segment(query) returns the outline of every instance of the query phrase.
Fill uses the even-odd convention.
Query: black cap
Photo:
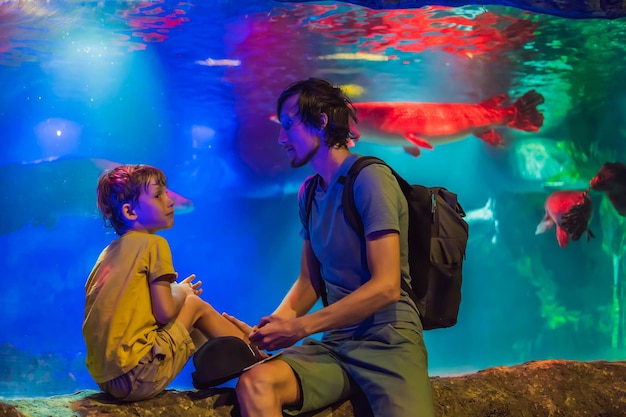
[[[245,369],[258,361],[251,347],[240,338],[232,336],[225,336],[212,339],[207,342],[196,351],[193,356],[193,361],[195,370],[192,374],[192,378],[193,386],[197,389],[208,389],[221,384],[240,375]]]

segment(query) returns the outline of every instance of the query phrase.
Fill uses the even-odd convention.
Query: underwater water
[[[290,82],[315,75],[343,86],[355,102],[425,102],[477,104],[500,94],[509,94],[511,103],[531,89],[545,97],[539,108],[546,118],[538,131],[528,132],[506,127],[499,129],[505,145],[496,148],[472,135],[413,156],[396,144],[371,143],[364,134],[353,151],[382,157],[411,182],[444,186],[458,194],[471,225],[464,271],[463,300],[457,326],[425,332],[431,375],[448,375],[542,359],[626,359],[625,277],[626,223],[600,192],[590,192],[594,210],[589,226],[595,237],[559,246],[554,229],[535,235],[548,195],[559,190],[584,190],[604,162],[626,160],[626,20],[570,19],[499,6],[432,7],[382,11],[341,3],[286,4],[269,1],[216,0],[205,2],[166,1],[124,2],[0,1],[0,131],[4,133],[0,161],[0,270],[3,276],[0,297],[0,396],[51,395],[96,387],[86,370],[82,329],[85,281],[100,251],[115,237],[95,212],[95,184],[100,171],[114,163],[148,163],[166,172],[170,189],[193,202],[193,207],[177,214],[175,227],[161,233],[170,243],[176,269],[182,277],[194,273],[203,281],[203,298],[215,306],[251,323],[272,312],[298,273],[301,244],[296,192],[310,168],[292,169],[277,142],[279,126],[270,120],[277,96]],[[171,386],[191,389],[190,363]]]

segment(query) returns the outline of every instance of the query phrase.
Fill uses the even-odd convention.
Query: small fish
[[[464,219],[469,224],[472,231],[470,237],[490,235],[491,236],[490,240],[492,244],[496,244],[499,231],[499,226],[498,221],[495,215],[496,203],[494,199],[490,198],[483,207],[467,211]],[[475,233],[478,229],[479,233]]]
[[[565,248],[570,240],[577,241],[586,230],[587,240],[594,236],[588,225],[593,213],[593,204],[586,191],[564,190],[566,191],[557,191],[549,195],[545,203],[545,216],[538,225],[535,234],[543,233],[550,229],[556,223],[556,236],[560,247]]]
[[[626,216],[626,164],[619,162],[606,162],[601,168],[596,175],[590,182],[590,189],[601,192],[605,192],[610,201],[617,211],[622,216]]]
[[[465,217],[465,221],[469,223],[475,222],[486,221],[491,221],[495,219],[494,211],[495,207],[495,201],[491,198],[489,198],[485,205],[480,208],[468,211]]]
[[[420,156],[420,148],[432,149],[437,145],[460,140],[473,134],[492,146],[504,146],[502,135],[493,129],[506,127],[531,132],[537,131],[543,126],[544,116],[536,107],[544,102],[544,96],[532,89],[526,93],[511,105],[503,105],[510,97],[506,94],[497,95],[478,104],[402,102],[368,102],[354,103],[359,122],[356,127],[361,132],[361,140],[386,145],[403,146],[406,152],[414,156]]]
[[[195,61],[196,64],[204,66],[216,66],[233,67],[237,67],[241,65],[241,61],[237,59],[212,59],[210,57],[204,60],[199,60]]]
[[[356,60],[373,61],[382,62],[387,61],[398,58],[395,56],[389,56],[377,54],[358,52],[354,53],[338,53],[327,55],[318,56],[317,58],[320,60]]]
[[[339,86],[344,93],[350,97],[354,98],[362,96],[365,91],[365,88],[359,85],[355,84],[345,84]]]

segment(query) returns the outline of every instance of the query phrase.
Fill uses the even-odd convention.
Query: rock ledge
[[[451,377],[432,377],[436,416],[444,417],[626,417],[626,361],[596,361],[586,362],[555,360],[543,361],[534,361],[515,366],[489,368],[473,374]],[[203,391],[186,391],[168,390],[151,400],[127,404],[118,404],[106,395],[95,391],[83,391],[67,395],[39,398],[8,399],[0,402],[0,416],[21,417],[129,416],[150,417],[180,417],[185,416],[228,417],[239,416],[234,391],[230,387]],[[352,417],[354,412],[349,401],[309,415],[319,417]]]

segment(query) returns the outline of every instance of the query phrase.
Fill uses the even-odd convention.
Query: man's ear
[[[320,130],[324,130],[328,122],[328,117],[326,113],[321,113],[320,118]]]
[[[132,205],[129,203],[125,203],[122,207],[122,214],[126,219],[131,220],[135,220],[137,219],[137,215],[134,211]]]

